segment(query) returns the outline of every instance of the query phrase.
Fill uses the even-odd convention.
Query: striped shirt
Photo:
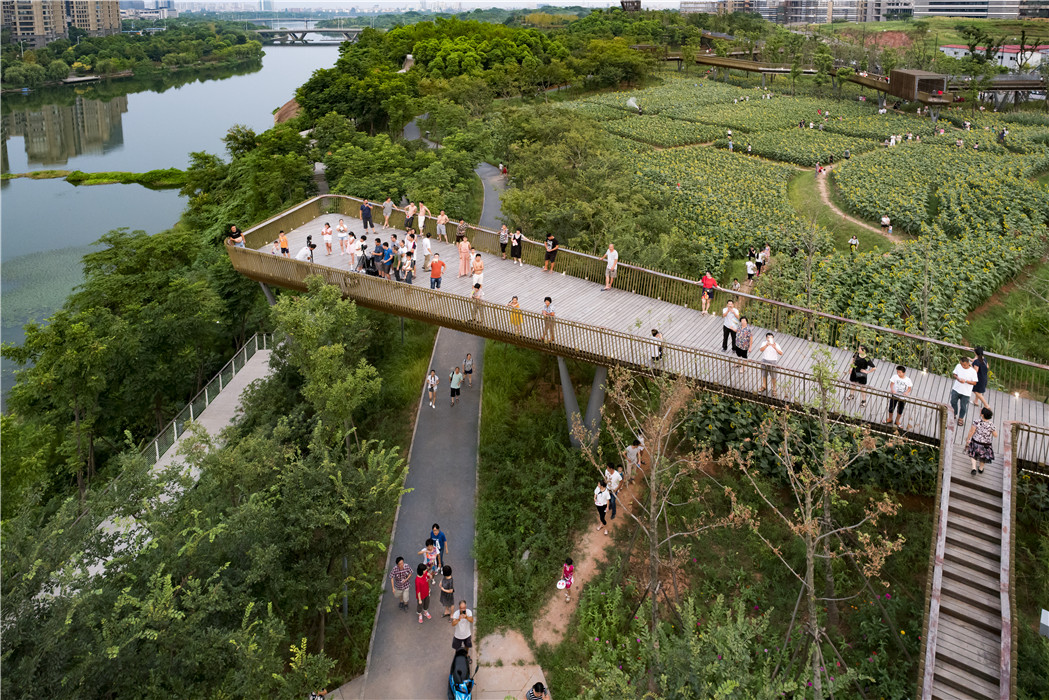
[[[401,568],[395,567],[391,572],[390,577],[396,590],[406,590],[409,586],[409,580],[414,574],[411,568],[407,566]]]

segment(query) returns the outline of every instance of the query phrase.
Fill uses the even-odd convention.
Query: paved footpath
[[[457,600],[465,599],[472,610],[475,606],[476,568],[472,550],[475,524],[475,500],[484,344],[483,338],[441,328],[431,364],[440,377],[436,408],[430,408],[425,392],[421,394],[419,413],[411,450],[406,486],[411,491],[402,497],[394,529],[387,572],[399,555],[414,569],[422,559],[418,554],[435,521],[449,539],[446,563],[452,566]],[[433,699],[446,697],[448,672],[453,655],[451,620],[443,617],[436,583],[432,589],[430,604],[431,619],[419,624],[413,597],[410,612],[399,610],[387,577],[372,639],[367,668],[359,697],[367,699]],[[464,382],[461,400],[454,408],[449,405],[449,376],[454,366],[461,366],[467,352],[474,356],[474,380],[472,389]]]

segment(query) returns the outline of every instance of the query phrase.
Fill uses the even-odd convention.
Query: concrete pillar
[[[766,73],[762,72],[761,74],[762,82],[762,88],[764,89],[766,86]]]
[[[600,411],[604,402],[608,371],[605,366],[597,366],[592,386],[584,421],[584,425],[591,434],[592,439],[596,439],[600,429]]]
[[[564,401],[569,432],[570,442],[573,447],[578,449],[581,445],[574,432],[574,424],[581,419],[578,403],[567,367],[564,358],[558,356],[557,360]]]
[[[259,282],[261,288],[267,301],[270,306],[275,306],[276,302],[275,296],[270,288],[263,282]]]

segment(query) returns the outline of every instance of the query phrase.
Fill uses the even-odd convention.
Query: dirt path
[[[533,625],[533,639],[536,646],[548,645],[555,646],[561,643],[577,606],[582,590],[599,571],[605,560],[605,550],[613,541],[613,534],[618,528],[630,525],[633,521],[626,511],[626,505],[639,490],[640,478],[627,490],[621,489],[617,517],[609,520],[608,535],[604,534],[604,529],[596,529],[597,517],[595,513],[588,524],[584,534],[575,547],[578,556],[573,557],[575,568],[570,600],[566,601],[563,592],[555,588]]]
[[[829,174],[822,177],[818,176],[816,178],[817,189],[822,200],[825,205],[838,216],[855,224],[880,235],[896,244],[901,244],[905,241],[895,234],[891,234],[846,213],[836,206],[830,196]],[[834,168],[838,164],[830,164],[823,169],[828,172]]]

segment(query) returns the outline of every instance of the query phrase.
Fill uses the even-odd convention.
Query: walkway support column
[[[600,365],[596,368],[584,421],[584,425],[590,433],[592,440],[596,440],[600,429],[601,408],[604,403],[608,372],[607,367]]]
[[[557,360],[565,407],[571,446],[579,450],[582,446],[576,431],[576,425],[581,424],[588,434],[591,443],[597,439],[600,427],[600,409],[604,402],[607,379],[607,367],[597,365],[585,416],[581,414],[572,382],[564,358],[559,356]]]
[[[272,291],[265,282],[259,282],[261,288],[266,299],[268,303],[271,307],[276,305],[276,300],[274,295]]]
[[[568,370],[565,361],[563,357],[558,356],[557,360],[568,426],[570,442],[574,448],[579,449],[581,444],[576,435],[574,429],[574,425],[580,417],[580,413],[578,403]]]

